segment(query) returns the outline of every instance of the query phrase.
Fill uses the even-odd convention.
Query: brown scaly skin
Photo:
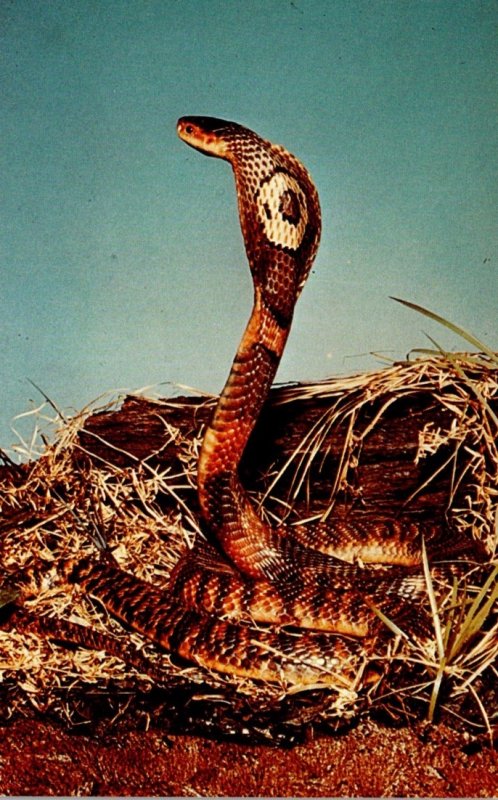
[[[378,627],[378,619],[370,609],[374,606],[402,627],[411,610],[411,604],[426,594],[425,581],[420,571],[394,569],[390,567],[376,569],[375,572],[352,565],[338,565],[333,576],[330,571],[317,576],[314,581],[285,581],[278,584],[262,579],[247,578],[221,559],[218,552],[202,541],[188,557],[180,561],[171,575],[170,591],[188,607],[236,620],[244,619],[272,625],[290,625],[298,628],[333,632],[355,637],[371,636]]]
[[[238,569],[248,576],[272,579],[290,575],[292,568],[289,560],[282,557],[280,537],[257,516],[239,481],[237,469],[249,436],[258,418],[271,386],[290,330],[294,308],[317,251],[321,229],[321,217],[318,195],[307,171],[294,156],[243,127],[231,122],[204,117],[184,117],[178,121],[178,135],[188,144],[206,154],[225,159],[231,163],[235,177],[241,226],[254,285],[254,306],[225,387],[204,440],[198,466],[198,493],[203,516],[209,528]]]
[[[293,155],[235,123],[204,117],[184,117],[178,121],[178,135],[188,144],[206,154],[230,161],[235,177],[241,226],[254,284],[254,306],[228,378],[202,445],[198,468],[198,494],[204,523],[231,562],[199,545],[195,556],[179,564],[166,593],[120,570],[108,556],[75,566],[70,577],[99,598],[115,616],[165,648],[210,669],[265,680],[305,684],[351,685],[365,651],[359,643],[331,634],[311,631],[336,631],[358,637],[375,635],[372,604],[397,621],[425,591],[422,574],[394,567],[368,570],[337,562],[337,558],[406,565],[419,564],[420,528],[396,522],[377,522],[367,530],[341,521],[320,524],[310,538],[305,527],[274,529],[262,521],[253,508],[237,476],[240,460],[273,381],[290,329],[294,308],[317,252],[321,223],[318,195],[308,173]],[[308,631],[255,630],[247,621],[312,629]],[[391,540],[383,550],[382,539]]]
[[[359,666],[363,660],[362,648],[355,642],[340,637],[308,632],[288,632],[256,629],[252,626],[221,619],[218,615],[190,609],[171,592],[166,593],[120,569],[109,555],[103,554],[99,560],[83,560],[68,569],[68,579],[82,585],[86,592],[99,598],[115,617],[167,650],[203,667],[224,673],[284,684],[311,685],[328,685],[340,688],[350,688],[354,686]]]
[[[275,530],[261,520],[250,503],[238,477],[238,467],[249,436],[258,418],[274,378],[288,335],[295,306],[317,251],[321,229],[321,214],[317,191],[307,171],[297,159],[282,147],[266,141],[253,132],[234,123],[212,118],[184,117],[178,121],[178,135],[188,144],[206,154],[227,160],[233,168],[238,199],[240,221],[254,286],[254,306],[230,373],[204,440],[198,466],[198,490],[201,509],[206,524],[238,570],[248,577],[291,582],[315,581],[317,571],[337,573],[335,559],[411,566],[420,564],[421,533],[430,540],[433,528],[394,520],[369,522],[368,526],[339,521],[316,524],[312,529],[303,527]]]

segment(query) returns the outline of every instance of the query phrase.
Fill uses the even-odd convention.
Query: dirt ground
[[[419,724],[413,728],[389,728],[367,719],[344,733],[313,738],[289,748],[242,744],[185,735],[170,735],[156,727],[147,731],[128,725],[123,729],[112,727],[91,736],[67,731],[61,723],[33,718],[20,718],[0,728],[0,794],[7,795],[216,796],[351,796],[494,797],[498,792],[498,751],[455,732],[443,725],[431,727]]]

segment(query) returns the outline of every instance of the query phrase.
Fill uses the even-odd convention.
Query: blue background
[[[63,410],[78,409],[106,391],[154,386],[159,393],[169,393],[176,382],[211,392],[220,390],[250,310],[252,290],[238,223],[230,166],[192,151],[176,138],[175,121],[183,114],[205,114],[236,120],[296,153],[309,168],[319,188],[325,229],[316,265],[297,308],[294,326],[278,379],[313,379],[377,366],[373,351],[401,358],[413,347],[426,346],[425,330],[450,349],[464,349],[466,343],[388,298],[393,294],[428,307],[466,327],[496,350],[498,187],[496,117],[498,4],[493,0],[243,0],[62,0],[4,0],[0,6],[2,53],[2,174],[0,334],[0,444],[6,448],[16,439],[8,427],[13,416],[42,400],[27,379],[35,381]]]

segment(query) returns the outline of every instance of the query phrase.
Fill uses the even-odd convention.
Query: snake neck
[[[270,562],[277,556],[273,530],[259,518],[239,480],[238,468],[245,448],[266,400],[281,358],[290,327],[290,319],[285,322],[278,320],[265,306],[261,291],[256,288],[253,310],[235,357],[230,373],[203,440],[198,466],[198,495],[203,518],[227,555],[242,572],[253,577],[267,576]]]

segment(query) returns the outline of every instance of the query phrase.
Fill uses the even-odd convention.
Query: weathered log
[[[323,432],[301,488],[292,499],[293,508],[300,514],[321,513],[327,508],[344,454],[354,457],[354,468],[350,466],[347,476],[335,498],[337,512],[423,515],[442,520],[447,510],[453,464],[440,469],[451,454],[451,446],[442,446],[433,457],[416,460],[421,433],[428,426],[445,431],[450,429],[455,415],[425,392],[415,392],[395,399],[386,409],[386,397],[363,406],[355,417],[352,435],[347,419]],[[214,401],[182,397],[173,401],[153,402],[137,397],[128,397],[118,411],[98,413],[88,418],[80,435],[81,446],[97,461],[102,459],[122,468],[145,459],[159,468],[169,467],[174,471],[181,471],[177,439],[170,436],[171,428],[177,429],[179,442],[200,436],[212,413]],[[281,404],[281,390],[275,389],[267,403],[246,450],[241,468],[244,482],[249,489],[265,490],[272,479],[293,455],[296,464],[300,457],[309,458],[309,432],[317,426],[330,409],[330,399],[313,399]],[[279,479],[275,492],[281,498],[290,499],[295,469],[291,466]]]

